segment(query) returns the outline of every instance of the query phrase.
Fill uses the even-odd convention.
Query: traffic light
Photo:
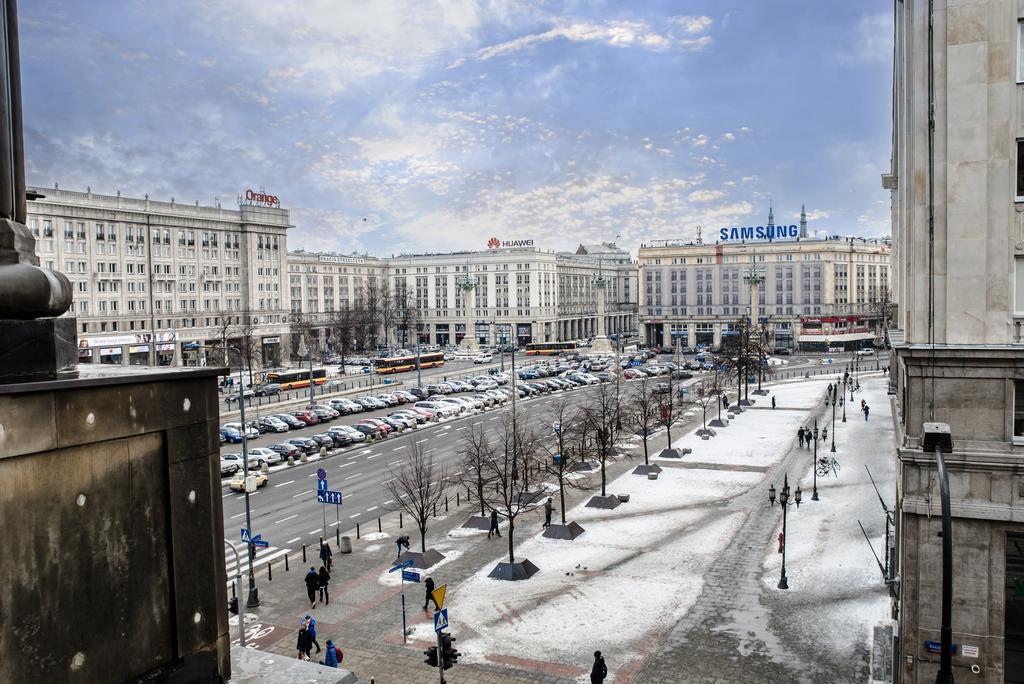
[[[455,650],[452,644],[456,639],[446,632],[441,632],[442,652],[442,661],[443,669],[447,670],[456,665],[459,655],[459,651]]]
[[[432,667],[438,667],[438,658],[437,647],[433,646],[423,652],[426,657],[424,662]]]

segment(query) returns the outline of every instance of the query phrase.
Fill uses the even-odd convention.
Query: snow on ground
[[[445,556],[441,561],[425,569],[413,568],[409,570],[416,570],[424,578],[431,575],[439,568],[459,558],[465,551],[441,545],[430,547],[433,548]],[[378,582],[384,586],[399,586],[403,583],[400,571],[389,572],[390,568],[383,571],[378,578]]]
[[[894,503],[894,466],[892,422],[884,377],[861,378],[863,389],[847,407],[847,423],[836,422],[835,438],[841,476],[816,479],[820,501],[812,502],[813,478],[810,470],[798,481],[804,497],[801,507],[790,506],[787,516],[787,573],[790,590],[785,592],[776,589],[781,569],[781,555],[777,553],[777,543],[772,543],[766,554],[762,583],[797,610],[798,616],[788,622],[787,627],[801,632],[803,637],[829,643],[837,652],[864,646],[871,638],[871,626],[887,619],[889,602],[880,571],[856,521],[864,524],[876,553],[884,563],[885,516],[864,466],[868,467],[889,507]],[[859,408],[861,398],[871,407],[870,420],[865,422]],[[818,457],[831,456],[829,444],[818,443]],[[820,611],[820,604],[828,601],[829,611]],[[790,487],[795,490],[798,478],[792,477]]]
[[[746,409],[724,428],[713,428],[717,435],[708,440],[701,439],[693,431],[673,442],[673,447],[693,449],[686,459],[699,462],[738,465],[769,466],[779,461],[796,441],[799,427],[807,424],[808,412],[818,404],[822,405],[829,379],[818,379],[804,382],[772,386],[771,390],[776,399],[777,409]],[[757,396],[755,406],[771,406],[771,396]],[[708,422],[719,415],[716,408],[708,411]],[[721,415],[726,418],[724,408]]]
[[[611,482],[607,492],[630,495],[630,501],[611,511],[576,506],[566,517],[581,524],[587,531],[573,542],[543,538],[540,529],[529,530],[535,535],[516,545],[516,560],[528,559],[542,570],[527,582],[504,582],[486,577],[495,564],[486,565],[452,594],[451,617],[471,627],[478,636],[460,639],[460,651],[476,661],[513,643],[521,653],[530,653],[532,658],[567,662],[596,643],[621,644],[618,663],[635,655],[644,645],[645,634],[669,627],[682,617],[700,594],[704,572],[729,541],[744,516],[695,505],[740,491],[758,481],[758,474],[667,469],[656,482],[628,473]],[[610,614],[614,606],[614,619],[597,619]],[[519,526],[520,539],[526,530]]]

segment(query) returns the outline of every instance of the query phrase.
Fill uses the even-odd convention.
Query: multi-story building
[[[66,315],[77,317],[81,363],[179,364],[183,351],[196,362],[206,356],[197,348],[225,342],[247,350],[247,364],[274,365],[281,363],[280,338],[288,332],[288,294],[284,291],[289,217],[275,197],[249,190],[239,198],[238,210],[151,200],[64,190],[56,188],[28,188],[38,198],[28,203],[28,222],[42,266],[65,273],[74,287],[74,305]]]
[[[402,255],[386,258],[293,252],[289,254],[290,305],[295,318],[308,321],[325,339],[331,318],[344,306],[354,306],[361,295],[363,306],[370,305],[365,294],[378,288],[414,312],[408,325],[402,326],[402,305],[395,306],[395,319],[387,328],[402,339],[389,338],[390,342],[407,345],[417,342],[444,345],[461,343],[467,332],[466,291],[472,295],[473,334],[479,344],[526,343],[537,341],[561,341],[592,337],[597,334],[597,311],[594,281],[600,275],[606,282],[606,320],[608,333],[636,331],[637,268],[627,252],[612,245],[582,246],[574,253],[544,251],[531,246],[490,248],[472,252]],[[473,289],[461,287],[469,278]]]
[[[723,337],[737,329],[741,318],[753,318],[767,326],[775,346],[824,351],[829,348],[857,348],[869,345],[882,336],[879,324],[880,302],[889,297],[889,241],[849,238],[805,239],[806,225],[799,231],[787,225],[784,239],[756,240],[756,235],[765,235],[764,226],[750,229],[723,229],[715,243],[658,240],[640,246],[640,330],[647,343],[659,346],[720,346]],[[788,240],[790,227],[796,237]],[[770,214],[768,227],[775,228]],[[735,231],[737,240],[729,241]]]
[[[927,644],[940,640],[942,584],[941,500],[936,454],[922,446],[926,423],[948,423],[954,449],[945,459],[950,484],[953,556],[952,641],[959,646],[952,660],[956,681],[1024,682],[1024,278],[1024,4],[1008,0],[905,0],[895,3],[895,49],[892,166],[882,185],[892,193],[894,327],[890,332],[896,356],[892,371],[897,412],[896,585],[895,617],[899,619],[896,678],[905,682],[935,682],[939,656]]]

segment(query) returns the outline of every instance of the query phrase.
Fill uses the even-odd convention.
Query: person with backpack
[[[327,640],[326,642],[324,651],[325,657],[323,664],[328,667],[336,668],[340,667],[344,657],[343,653],[331,640]]]
[[[329,605],[329,599],[328,584],[330,579],[330,575],[326,567],[322,565],[318,574],[318,584],[319,600],[324,602],[325,605]]]
[[[333,553],[328,542],[326,544],[321,536],[320,541],[320,545],[319,556],[322,562],[326,567],[329,572],[332,568],[332,559]]]
[[[310,601],[310,609],[316,608],[317,594],[319,587],[319,576],[315,568],[311,566],[304,578],[308,596]]]
[[[865,403],[862,409],[864,414],[865,419],[866,423],[868,421],[869,411],[870,411],[869,406]]]

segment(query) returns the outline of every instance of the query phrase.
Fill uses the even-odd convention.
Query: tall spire
[[[804,204],[802,205],[800,219],[799,238],[808,238],[807,229],[807,218]]]
[[[774,227],[774,218],[772,202],[770,199],[770,206],[769,210],[767,227]]]

